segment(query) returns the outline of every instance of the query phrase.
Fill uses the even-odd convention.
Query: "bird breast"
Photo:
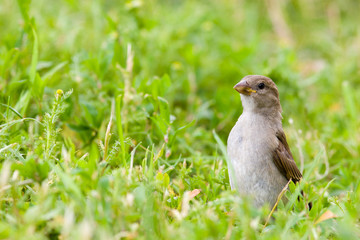
[[[278,146],[278,140],[275,135],[276,131],[276,126],[272,126],[266,116],[261,115],[249,112],[244,112],[240,117],[230,133],[228,140],[228,154],[230,161],[229,171],[231,188],[238,190],[241,195],[252,195],[255,199],[255,205],[260,206],[267,202],[271,204],[275,203],[278,194],[282,189],[286,185],[287,181],[278,170],[275,165],[272,158],[274,149]]]

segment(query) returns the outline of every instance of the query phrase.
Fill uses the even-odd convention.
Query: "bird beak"
[[[251,88],[246,82],[241,82],[237,84],[233,88],[241,94],[247,95],[251,95],[251,93],[256,93],[256,91]]]

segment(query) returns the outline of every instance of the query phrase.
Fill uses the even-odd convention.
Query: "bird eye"
[[[265,85],[264,83],[260,83],[259,85],[258,83],[258,88],[260,89],[264,89]]]

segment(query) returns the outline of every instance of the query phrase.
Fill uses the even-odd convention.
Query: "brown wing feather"
[[[289,181],[291,178],[294,183],[298,182],[302,177],[302,175],[297,166],[294,160],[293,156],[291,152],[288,144],[286,140],[286,137],[283,131],[278,131],[276,135],[279,141],[279,145],[278,146],[275,150],[273,156],[273,160],[275,164],[278,169]]]

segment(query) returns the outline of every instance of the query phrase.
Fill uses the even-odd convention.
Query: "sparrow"
[[[273,208],[281,191],[287,184],[290,179],[295,183],[301,180],[302,176],[295,162],[286,139],[282,124],[282,110],[279,98],[279,93],[276,85],[270,78],[259,75],[247,75],[233,88],[240,93],[243,111],[229,135],[227,143],[227,149],[229,160],[229,176],[231,188],[237,190],[241,195],[250,196],[253,198],[255,208],[268,204]]]

